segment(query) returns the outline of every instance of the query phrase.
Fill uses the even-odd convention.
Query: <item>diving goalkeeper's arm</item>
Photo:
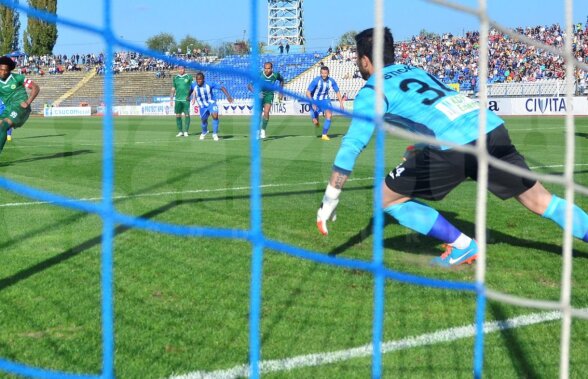
[[[324,194],[321,205],[317,212],[317,227],[320,233],[324,235],[328,235],[327,221],[331,220],[336,221],[336,213],[335,211],[339,201],[339,196],[344,184],[348,178],[348,175],[342,173],[334,170],[332,174]]]
[[[317,212],[317,226],[321,234],[328,235],[327,221],[335,219],[335,210],[338,204],[341,191],[352,172],[357,158],[368,144],[375,129],[375,123],[369,118],[373,115],[375,106],[375,93],[372,86],[366,86],[361,89],[358,94],[354,103],[354,114],[350,125],[347,132],[343,138],[333,164],[333,170],[320,207]]]

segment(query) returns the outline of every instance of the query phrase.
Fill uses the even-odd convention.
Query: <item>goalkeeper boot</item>
[[[321,138],[323,141],[330,141],[330,138],[327,136],[329,135],[323,134]]]
[[[7,135],[7,140],[8,142],[12,141],[12,136],[11,135]]]
[[[477,243],[472,239],[470,245],[464,249],[458,249],[450,245],[445,245],[446,250],[440,257],[436,257],[431,261],[431,265],[435,266],[446,267],[451,267],[459,265],[466,263],[471,264],[477,259],[478,247]]]

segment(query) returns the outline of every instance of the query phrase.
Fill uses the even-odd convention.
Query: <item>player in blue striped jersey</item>
[[[212,136],[214,141],[219,141],[218,132],[219,127],[218,108],[213,90],[221,90],[226,96],[229,103],[233,102],[232,97],[224,86],[213,83],[205,83],[205,78],[203,72],[196,73],[196,82],[192,86],[192,103],[197,103],[200,109],[200,113],[202,132],[199,138],[202,141],[208,133],[208,118],[212,116],[213,132]]]
[[[322,132],[322,139],[329,141],[328,132],[331,123],[332,111],[328,108],[331,106],[330,91],[333,91],[339,101],[341,110],[344,110],[344,102],[339,90],[339,88],[335,80],[329,77],[329,68],[323,65],[320,70],[320,76],[315,77],[310,84],[306,92],[306,97],[316,101],[316,104],[311,104],[312,108],[310,111],[310,115],[313,123],[316,127],[319,127],[319,123],[318,119],[320,112],[323,112],[325,119]]]
[[[475,146],[479,138],[486,138],[488,153],[495,158],[525,170],[529,170],[524,158],[513,145],[502,119],[489,110],[480,110],[478,103],[444,85],[435,77],[416,67],[394,64],[394,42],[390,30],[386,28],[384,34],[383,98],[376,98],[374,87],[375,79],[372,57],[374,30],[370,28],[356,35],[357,51],[357,65],[362,76],[367,82],[355,98],[354,115],[373,116],[376,101],[384,101],[384,117],[386,121],[400,128],[436,138],[442,145],[426,145],[411,154],[387,175],[383,187],[383,210],[402,225],[422,234],[438,239],[446,243],[446,251],[431,262],[435,265],[449,267],[472,262],[477,258],[478,247],[475,241],[454,226],[433,208],[413,199],[440,200],[467,178],[477,180],[478,162],[476,157],[456,151],[449,146],[443,145],[443,141],[450,141],[457,144]],[[566,201],[550,193],[539,181],[528,179],[489,165],[488,170],[488,190],[501,199],[514,198],[532,212],[551,220],[563,228],[566,212]],[[344,137],[335,159],[330,179],[320,208],[317,213],[317,227],[323,235],[328,234],[327,221],[333,219],[340,193],[354,167],[356,160],[371,138],[376,125],[364,118],[353,117],[347,133]],[[588,214],[576,205],[572,205],[573,222],[572,235],[588,243]],[[480,136],[478,128],[480,112],[484,112],[487,119],[485,136]]]

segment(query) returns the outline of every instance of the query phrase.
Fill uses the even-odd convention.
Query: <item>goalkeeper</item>
[[[3,55],[0,59],[0,98],[5,105],[4,109],[0,115],[0,152],[2,151],[7,140],[7,133],[10,128],[19,128],[27,121],[31,112],[31,104],[40,91],[38,85],[23,75],[12,73],[16,66],[15,62],[11,58]],[[28,88],[30,93],[26,92]]]
[[[453,189],[468,178],[477,180],[478,164],[476,157],[456,151],[446,146],[426,146],[405,155],[406,159],[387,175],[383,189],[383,210],[401,224],[417,232],[446,242],[446,250],[441,256],[433,259],[432,264],[447,267],[475,261],[478,253],[478,246],[474,240],[460,231],[433,208],[413,199],[441,200]],[[452,141],[458,144],[475,146],[478,139],[479,104],[458,93],[441,83],[438,79],[419,68],[394,64],[394,41],[389,28],[384,29],[384,99],[377,99],[384,102],[384,118],[387,122],[416,133],[435,137],[441,141]],[[371,138],[376,124],[354,116],[335,158],[332,173],[317,215],[317,225],[320,233],[328,235],[327,220],[333,219],[341,190],[352,171],[357,158]],[[557,223],[560,227],[564,226],[566,201],[546,190],[540,182],[515,175],[489,165],[488,190],[503,200],[513,197],[532,212]],[[372,115],[376,99],[374,87],[374,68],[372,60],[374,29],[368,29],[356,35],[357,53],[357,65],[366,85],[359,91],[354,104],[354,114]],[[524,158],[513,146],[502,119],[490,111],[485,111],[487,116],[486,137],[488,153],[498,159],[529,171]],[[588,216],[585,211],[573,205],[573,236],[588,243]]]

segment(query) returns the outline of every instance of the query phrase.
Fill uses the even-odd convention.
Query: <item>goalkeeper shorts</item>
[[[457,186],[469,178],[477,181],[478,171],[478,162],[475,156],[452,150],[440,150],[434,146],[427,146],[409,157],[388,174],[385,180],[386,185],[393,191],[402,195],[430,200],[439,200],[443,198]],[[493,166],[489,166],[488,181],[488,190],[498,197],[504,200],[519,195],[535,185],[536,181],[506,172]],[[530,170],[524,158],[513,145],[505,127],[501,125],[486,135],[488,152],[494,157],[523,169]],[[475,146],[475,141],[468,145]]]

